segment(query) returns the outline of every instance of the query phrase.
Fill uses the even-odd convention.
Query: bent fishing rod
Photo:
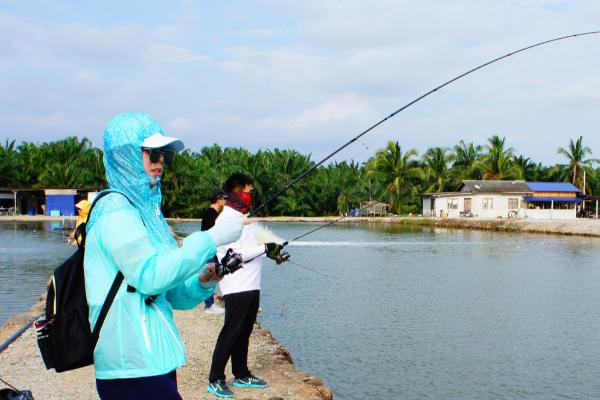
[[[591,35],[600,34],[600,30],[567,35],[539,42],[513,51],[479,65],[465,72],[458,75],[436,87],[421,95],[398,109],[376,123],[372,125],[345,143],[314,165],[303,172],[291,182],[270,198],[248,214],[249,217],[253,216],[288,190],[294,185],[315,170],[325,162],[356,141],[374,129],[403,111],[432,94],[456,81],[490,65],[517,54],[540,46],[567,39]]]
[[[317,163],[307,169],[257,208],[251,211],[248,215],[248,218],[256,214],[284,193],[288,191],[291,187],[314,171],[328,160],[353,143],[385,122],[415,104],[448,85],[473,73],[490,65],[517,54],[538,47],[555,42],[578,37],[591,35],[600,34],[600,30],[578,33],[557,37],[520,48],[481,64],[458,75],[437,86],[409,102],[374,124],[369,127],[339,147]],[[307,232],[291,240],[282,243],[283,248],[288,244],[308,235],[342,220],[347,216],[343,216]],[[266,253],[266,249],[263,253],[249,260],[243,260],[244,263],[249,262]]]

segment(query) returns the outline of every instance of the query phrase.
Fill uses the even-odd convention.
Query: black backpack
[[[88,319],[89,311],[86,297],[84,275],[85,229],[85,223],[81,223],[76,230],[76,238],[79,247],[73,255],[54,271],[47,293],[45,317],[36,321],[37,341],[44,362],[47,369],[53,368],[58,372],[68,371],[93,364],[93,353],[98,340],[101,327],[119,288],[123,280],[123,274],[119,271],[116,275],[100,313],[92,333]],[[111,191],[104,191],[98,194],[91,207],[86,222],[90,218],[93,208],[101,198],[110,193],[123,193]]]

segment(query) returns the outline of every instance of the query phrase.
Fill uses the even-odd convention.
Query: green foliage
[[[15,142],[6,142],[5,146],[0,146],[0,187],[31,188],[101,188],[106,186],[105,174],[101,150],[92,147],[90,141],[86,138],[69,137],[65,139],[40,145],[24,142],[15,148]]]
[[[483,179],[494,180],[503,180],[520,179],[520,172],[517,166],[514,165],[514,152],[513,148],[505,148],[505,138],[501,138],[496,135],[494,135],[488,139],[487,152],[483,155],[478,163],[483,172]]]
[[[428,192],[443,192],[450,189],[451,175],[449,165],[452,157],[448,155],[449,150],[438,147],[434,147],[427,150],[423,157],[423,161],[425,162],[425,172],[427,181],[432,183],[426,190]]]
[[[471,143],[467,144],[462,140],[458,144],[454,146],[452,169],[454,185],[458,185],[462,180],[475,179],[482,179],[483,174],[481,170],[479,161],[482,156],[482,146]]]
[[[581,135],[576,141],[570,140],[567,150],[561,146],[558,150],[558,154],[565,156],[568,160],[568,164],[561,164],[556,166],[553,171],[560,179],[566,182],[570,182],[584,192],[588,193],[592,193],[592,185],[595,179],[596,172],[592,166],[600,161],[596,159],[587,159],[586,157],[592,154],[591,148],[583,145],[583,139]],[[588,175],[590,179],[588,181]]]
[[[376,179],[379,185],[384,188],[383,194],[385,195],[391,204],[393,212],[400,214],[403,205],[414,202],[415,197],[418,196],[418,185],[424,178],[423,170],[418,164],[416,160],[417,152],[415,149],[410,149],[403,154],[399,143],[389,141],[385,149],[377,151],[375,157],[368,161],[367,166],[368,175]]]
[[[364,164],[343,161],[321,166],[294,185],[291,189],[272,201],[261,211],[261,215],[317,216],[342,214],[368,200],[375,200],[389,203],[395,214],[419,213],[421,205],[420,193],[453,190],[463,179],[520,179],[532,181],[570,181],[583,190],[585,180],[586,193],[591,194],[600,190],[600,170],[597,159],[589,158],[592,149],[583,145],[583,137],[570,141],[567,148],[559,148],[558,153],[566,158],[566,163],[553,166],[544,166],[523,155],[515,155],[513,149],[506,146],[504,138],[495,135],[490,137],[485,147],[461,141],[451,149],[436,147],[429,148],[420,159],[416,149],[403,150],[399,143],[391,141]],[[254,177],[255,205],[263,204],[315,164],[310,157],[293,150],[273,149],[252,153],[242,148],[221,148],[217,143],[203,148],[197,153],[187,149],[176,157],[172,165],[168,166],[162,181],[164,197],[163,210],[168,217],[197,218],[204,207],[208,206],[208,199],[213,190],[222,186],[227,177],[234,172],[243,172]],[[104,188],[106,185],[102,151],[93,147],[87,138],[68,137],[62,140],[39,145],[27,142],[16,144],[14,140],[0,143],[0,188]]]

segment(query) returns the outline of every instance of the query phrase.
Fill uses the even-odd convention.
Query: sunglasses
[[[142,149],[149,152],[149,156],[150,162],[154,163],[158,163],[160,161],[161,157],[161,155],[164,159],[164,163],[167,164],[171,164],[173,161],[175,154],[173,151],[171,151],[163,149],[154,149],[144,148]]]

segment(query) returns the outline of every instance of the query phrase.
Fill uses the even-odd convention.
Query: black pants
[[[249,339],[253,329],[259,307],[260,295],[260,290],[253,290],[244,292],[228,294],[224,296],[225,306],[225,318],[224,325],[220,333],[214,350],[209,379],[211,382],[216,380],[225,379],[225,368],[230,356],[233,375],[237,378],[242,378],[250,375],[247,363]]]
[[[96,382],[97,389],[100,399],[105,400],[118,400],[122,399],[135,400],[160,399],[163,400],[180,400],[182,399],[177,389],[176,371],[172,372],[164,375],[137,378],[119,379],[108,379],[110,380],[97,379]]]

